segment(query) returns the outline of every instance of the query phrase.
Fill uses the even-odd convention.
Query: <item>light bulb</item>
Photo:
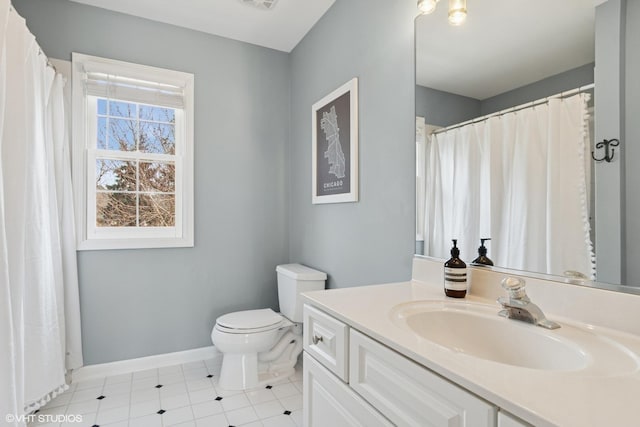
[[[423,14],[429,14],[433,12],[435,10],[437,3],[440,0],[418,0],[418,7],[419,11]]]
[[[457,26],[462,24],[466,20],[467,12],[466,4],[466,0],[449,0],[449,7],[448,18],[451,25]]]

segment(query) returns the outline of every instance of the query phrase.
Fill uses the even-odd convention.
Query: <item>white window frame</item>
[[[72,172],[77,230],[76,237],[78,250],[123,249],[149,248],[194,247],[194,133],[193,128],[194,78],[193,74],[125,62],[81,54],[73,52],[72,57]],[[184,108],[175,109],[175,155],[167,155],[146,153],[100,150],[96,148],[97,98],[87,93],[85,82],[88,68],[96,71],[147,82],[182,87]],[[175,205],[176,211],[174,227],[97,227],[95,223],[96,213],[96,181],[95,170],[96,158],[110,158],[120,160],[124,158],[134,160],[167,160],[170,156],[175,163]],[[127,101],[137,103],[135,99]]]

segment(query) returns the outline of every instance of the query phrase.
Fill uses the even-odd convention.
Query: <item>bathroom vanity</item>
[[[640,350],[640,297],[523,276],[530,298],[543,309],[548,317],[562,325],[559,329],[549,330],[526,323],[498,316],[501,307],[495,300],[504,294],[499,282],[508,275],[498,269],[470,268],[470,293],[462,300],[443,297],[442,263],[423,257],[414,257],[413,279],[409,282],[305,293],[304,315],[304,420],[306,426],[422,426],[435,425],[458,426],[571,426],[636,425],[640,420],[640,407],[635,401],[640,392],[639,354]]]

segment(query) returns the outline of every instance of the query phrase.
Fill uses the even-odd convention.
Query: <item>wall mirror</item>
[[[622,255],[622,191],[624,187],[620,148],[615,149],[612,162],[592,160],[605,155],[594,147],[600,140],[621,138],[620,104],[625,84],[619,81],[624,64],[625,8],[622,0],[525,0],[467,0],[468,17],[462,25],[452,27],[447,20],[447,1],[440,1],[433,13],[416,17],[416,254],[447,259],[452,238],[458,239],[464,261],[470,262],[476,257],[480,238],[492,238],[486,246],[497,267],[551,275],[557,280],[627,292],[639,293],[626,279]]]

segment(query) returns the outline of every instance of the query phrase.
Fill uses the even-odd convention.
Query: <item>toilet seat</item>
[[[216,321],[216,328],[222,332],[234,334],[245,334],[262,332],[280,328],[284,320],[283,316],[270,309],[260,309],[256,310],[248,310],[229,313],[219,317]]]

